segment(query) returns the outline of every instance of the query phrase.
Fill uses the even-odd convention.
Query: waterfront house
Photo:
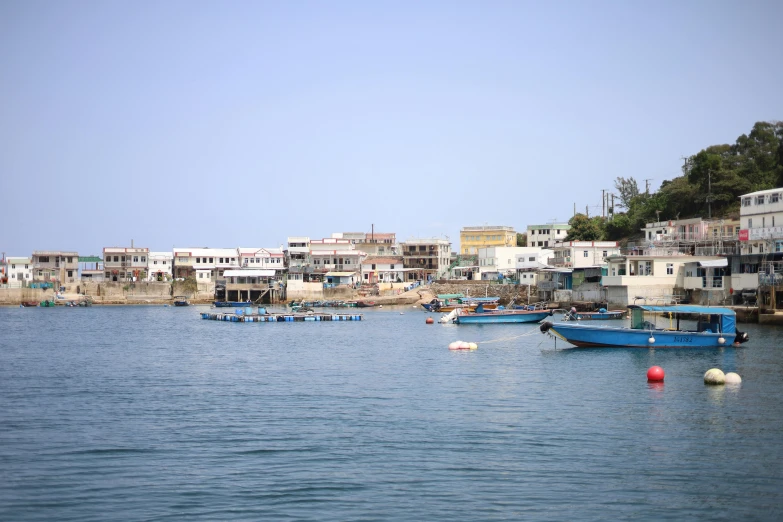
[[[9,288],[16,288],[25,287],[33,281],[33,262],[31,257],[6,257],[5,264],[6,269],[5,274]]]
[[[270,304],[278,302],[282,298],[283,286],[276,278],[276,270],[269,268],[244,268],[240,269],[225,269],[223,275],[225,282],[226,301],[250,301],[257,304]]]
[[[270,269],[275,271],[279,278],[285,270],[285,255],[282,247],[276,248],[251,248],[241,247],[237,249],[238,251],[240,266],[244,269]]]
[[[424,281],[439,279],[449,274],[451,258],[451,244],[447,239],[431,238],[414,238],[402,243],[403,260],[404,268],[411,269],[406,271],[406,282],[419,280]]]
[[[32,276],[34,282],[49,282],[54,284],[71,283],[76,282],[78,275],[78,253],[71,251],[33,251],[32,260],[33,271]]]
[[[553,248],[557,242],[564,242],[571,227],[568,223],[550,223],[542,225],[528,225],[527,230],[527,247]]]
[[[98,283],[106,281],[103,261],[101,257],[92,255],[93,256],[79,256],[79,277],[82,282],[94,282]]]
[[[471,226],[463,227],[460,231],[460,243],[459,252],[462,254],[472,254],[477,255],[480,248],[485,248],[494,246],[499,247],[509,247],[516,246],[516,233],[513,227],[505,226],[494,226],[486,225],[484,226]]]
[[[122,247],[105,247],[103,250],[104,268],[105,280],[114,282],[141,281],[147,279],[149,249],[131,246],[130,248]]]
[[[361,283],[366,284],[405,282],[405,270],[403,266],[403,256],[388,257],[380,256],[367,256],[361,263]]]
[[[170,281],[173,277],[173,252],[149,252],[149,272],[148,281]]]
[[[626,306],[635,302],[651,304],[665,304],[693,299],[700,301],[704,290],[725,289],[725,282],[721,276],[719,280],[713,279],[713,268],[726,267],[726,258],[711,256],[693,256],[677,252],[670,255],[638,255],[633,250],[624,255],[616,254],[607,259],[607,274],[602,277],[601,284],[606,289],[606,300],[613,305]],[[706,270],[709,270],[709,279],[705,279]]]
[[[532,257],[538,260],[543,248],[535,247],[521,247],[511,246],[509,247],[494,247],[480,248],[478,252],[478,262],[480,279],[485,280],[497,280],[503,278],[510,278],[515,279],[517,274],[517,260],[520,258]]]
[[[549,266],[549,260],[553,257],[554,253],[551,249],[540,247],[520,247],[530,249],[515,254],[515,267],[517,281],[521,284],[529,286],[536,286],[538,281],[538,271]]]
[[[617,242],[611,241],[570,241],[556,243],[554,249],[554,255],[548,262],[550,266],[565,268],[575,268],[600,266],[605,264],[607,257],[620,254],[620,249]]]
[[[395,233],[385,233],[373,231],[369,233],[359,232],[350,232],[336,233],[332,234],[332,238],[339,238],[349,240],[356,250],[362,251],[369,255],[376,255],[380,256],[389,255],[396,255],[398,251],[398,247]]]
[[[174,262],[174,278],[182,279],[193,276],[199,284],[208,284],[223,281],[225,271],[239,268],[239,256],[236,248],[174,248],[173,252]]]

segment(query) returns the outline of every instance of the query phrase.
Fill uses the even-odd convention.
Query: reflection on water
[[[1,520],[202,519],[404,520],[583,519],[687,519],[720,516],[774,520],[782,517],[783,402],[778,399],[783,380],[779,330],[744,324],[752,340],[742,347],[713,350],[565,349],[568,345],[536,332],[537,325],[424,325],[425,313],[368,310],[362,322],[232,324],[199,320],[199,308],[97,307],[78,309],[0,309],[0,502]],[[703,373],[712,366],[741,374],[741,386],[704,386]],[[480,343],[474,352],[449,352],[448,344],[459,339]],[[666,370],[665,382],[648,384],[645,372],[655,364]]]

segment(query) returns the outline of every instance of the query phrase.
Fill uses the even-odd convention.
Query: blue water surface
[[[752,338],[744,347],[702,350],[566,349],[532,325],[425,325],[426,313],[410,308],[364,311],[363,322],[271,323],[241,324],[200,320],[198,307],[97,307],[87,308],[0,308],[0,519],[5,520],[566,520],[632,519],[637,520],[730,519],[780,520],[783,516],[783,366],[781,328],[739,324]],[[740,373],[741,386],[705,387],[702,374],[711,367]],[[647,384],[645,374],[653,364],[666,370],[665,384]],[[454,340],[480,342],[477,352],[452,352],[446,348]]]

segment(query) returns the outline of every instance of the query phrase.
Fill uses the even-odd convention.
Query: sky
[[[601,189],[612,190],[618,176],[649,180],[651,190],[681,174],[682,159],[712,144],[731,143],[758,121],[783,120],[783,46],[778,36],[783,2],[669,1],[515,1],[331,2],[77,1],[8,0],[0,3],[0,247],[8,255],[29,255],[34,250],[77,250],[81,255],[99,254],[105,246],[134,246],[166,251],[176,247],[277,247],[289,236],[329,237],[333,232],[396,232],[398,239],[448,237],[456,250],[462,226],[503,225],[522,231],[530,224],[567,221],[575,210],[601,214]]]

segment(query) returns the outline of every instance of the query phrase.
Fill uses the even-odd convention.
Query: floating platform
[[[207,320],[237,322],[294,322],[327,321],[362,321],[362,314],[328,314],[324,313],[302,314],[293,313],[285,314],[251,314],[219,313],[205,312],[200,314],[202,319]]]

